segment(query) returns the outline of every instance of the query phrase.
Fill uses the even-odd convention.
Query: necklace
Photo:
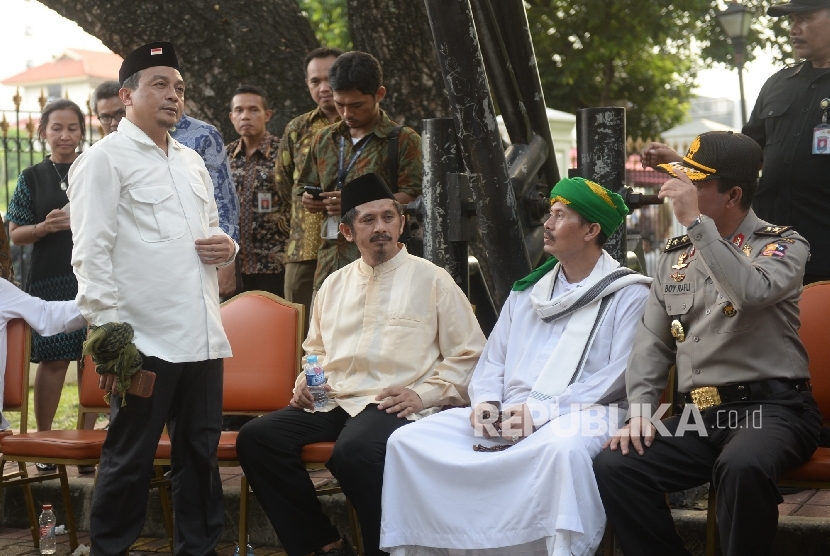
[[[68,173],[64,176],[61,176],[61,175],[57,168],[56,164],[52,161],[53,167],[58,176],[61,181],[60,182],[60,187],[62,191],[66,191],[68,187],[67,181]]]

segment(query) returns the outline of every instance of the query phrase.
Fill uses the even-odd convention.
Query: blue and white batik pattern
[[[214,195],[219,215],[220,227],[238,243],[239,239],[239,218],[240,210],[238,200],[230,174],[230,168],[224,142],[220,133],[214,126],[186,115],[183,116],[171,132],[171,136],[180,143],[196,151],[202,158],[214,184]]]

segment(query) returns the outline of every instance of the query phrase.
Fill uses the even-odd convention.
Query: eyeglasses
[[[105,125],[108,125],[114,120],[120,121],[126,114],[125,110],[119,110],[112,114],[99,114],[98,118],[101,123]]]

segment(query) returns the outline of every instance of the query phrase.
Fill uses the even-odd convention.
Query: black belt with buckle
[[[773,395],[793,390],[800,392],[811,391],[810,381],[806,379],[793,380],[783,379],[769,379],[767,380],[732,384],[727,386],[707,387],[698,388],[684,394],[685,402],[696,404],[700,410],[724,403],[764,400]]]

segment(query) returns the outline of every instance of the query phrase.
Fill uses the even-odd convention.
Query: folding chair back
[[[799,335],[807,351],[809,358],[809,368],[813,393],[825,422],[830,424],[830,334],[828,334],[828,325],[830,325],[830,282],[817,282],[804,288],[800,304],[801,326]]]
[[[286,407],[292,396],[294,383],[300,367],[304,307],[263,291],[254,291],[241,294],[224,303],[221,308],[221,318],[234,355],[224,360],[223,413],[259,415]]]
[[[98,387],[98,380],[99,376],[95,370],[95,366],[91,356],[85,356],[81,362],[78,372],[80,380],[79,387],[79,412],[77,426],[78,429],[82,429],[85,415],[91,413],[95,414],[104,413],[110,413],[110,406],[104,402],[104,397],[105,393]]]

